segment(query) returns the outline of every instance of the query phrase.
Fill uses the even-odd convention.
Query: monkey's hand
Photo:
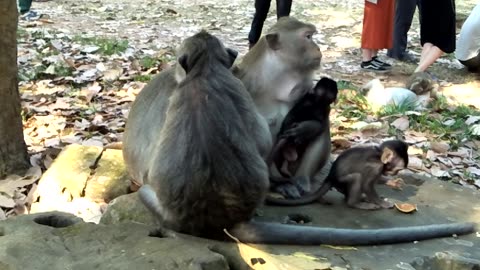
[[[404,183],[403,179],[399,178],[395,178],[397,179],[390,179],[385,182],[385,186],[386,185],[394,189],[401,190],[405,183]]]
[[[318,121],[310,120],[312,121],[304,121],[299,123],[295,123],[292,127],[284,131],[280,138],[285,138],[297,145],[299,145],[310,141],[316,137],[321,133],[322,129],[322,124]]]

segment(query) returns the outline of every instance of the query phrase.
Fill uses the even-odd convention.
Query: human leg
[[[276,0],[277,12],[277,19],[281,17],[288,16],[289,16],[291,9],[292,4],[292,0]]]
[[[253,46],[259,39],[261,35],[263,26],[269,11],[270,5],[270,1],[272,0],[255,0],[255,12],[248,38],[251,47],[252,46]]]
[[[402,60],[406,54],[407,42],[407,34],[411,26],[417,3],[417,0],[397,0],[395,10],[394,28],[393,41],[393,47],[387,51],[387,55],[390,57]]]
[[[419,64],[414,72],[422,72],[424,71],[434,63],[439,57],[443,55],[444,52],[441,49],[434,45],[430,43],[425,43],[424,48],[424,50],[422,50],[422,57],[419,63]],[[425,50],[425,45],[429,48]]]
[[[377,55],[378,49],[387,48],[391,47],[392,39],[393,21],[394,1],[385,1],[378,5],[365,1],[364,12],[361,46],[362,50],[362,59],[361,68],[366,70],[377,71],[386,71],[385,63],[378,61],[374,64],[374,58]],[[391,12],[392,17],[390,21],[385,17]]]
[[[364,62],[371,61],[373,56],[374,56],[374,50],[370,49],[366,49],[362,48],[362,61]]]
[[[32,4],[32,0],[20,0],[18,1],[19,5],[19,9],[21,14],[23,14],[29,11],[30,9]]]
[[[434,45],[431,43],[427,42],[423,44],[422,49],[421,55],[420,62],[423,62],[425,58],[428,54],[430,50]]]

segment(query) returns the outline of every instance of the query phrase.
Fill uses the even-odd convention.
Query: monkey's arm
[[[390,187],[396,189],[401,190],[405,183],[401,178],[392,179],[383,175],[377,180],[377,184],[382,184]]]
[[[321,121],[313,120],[308,120],[310,121],[305,121],[297,123],[288,129],[283,132],[280,136],[280,138],[285,138],[289,139],[298,145],[301,144],[312,141],[315,138],[321,134],[321,133],[326,127]]]

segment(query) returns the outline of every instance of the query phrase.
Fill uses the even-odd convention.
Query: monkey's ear
[[[175,72],[175,80],[179,83],[185,79],[188,71],[187,68],[187,55],[185,54],[183,55],[181,55],[178,59],[178,64],[176,65]]]
[[[226,48],[226,50],[228,54],[230,62],[230,66],[228,67],[231,67],[235,61],[238,55],[238,51],[228,48]]]
[[[276,50],[280,49],[279,33],[273,33],[271,34],[267,34],[265,37],[268,45],[272,50]]]
[[[186,54],[181,55],[178,59],[178,62],[180,66],[184,69],[185,73],[188,73],[189,69],[188,71],[187,61],[188,57]]]
[[[386,164],[390,162],[394,159],[394,153],[390,148],[386,147],[385,147],[382,152],[381,158],[381,162],[384,164]]]
[[[416,89],[421,83],[417,81],[415,82],[413,82],[410,86],[410,90]]]

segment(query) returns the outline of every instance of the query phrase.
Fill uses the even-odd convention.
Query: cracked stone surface
[[[31,213],[51,211],[63,211],[77,215],[88,221],[98,223],[101,217],[102,206],[119,196],[129,192],[130,180],[123,161],[121,150],[105,149],[100,147],[71,144],[65,147],[49,168],[43,175],[39,181],[38,188],[38,201],[32,205]]]
[[[17,217],[0,222],[0,269],[5,270],[27,269],[44,270],[57,270],[125,269],[148,270],[184,269],[193,270],[202,269],[221,270],[228,269],[228,264],[224,256],[210,250],[206,242],[182,239],[150,237],[149,233],[152,228],[142,224],[131,222],[121,223],[108,226],[82,222],[63,228],[57,228],[36,223],[35,218],[43,214],[36,214]],[[66,218],[73,218],[68,214],[61,214]]]

